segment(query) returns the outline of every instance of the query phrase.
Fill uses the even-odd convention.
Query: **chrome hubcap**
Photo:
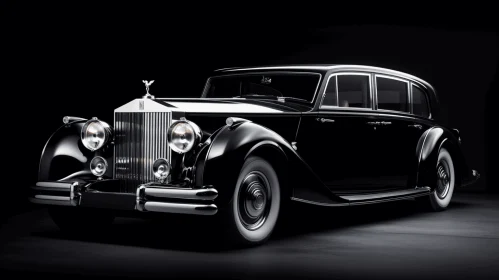
[[[446,161],[440,161],[437,167],[437,185],[436,192],[438,197],[442,199],[445,198],[449,190],[450,186],[450,172],[449,167]]]
[[[246,229],[251,230],[255,230],[261,227],[264,223],[268,216],[270,208],[270,202],[271,196],[270,189],[270,185],[266,177],[263,173],[257,171],[253,171],[246,176],[241,185],[239,193],[238,206],[240,220]]]

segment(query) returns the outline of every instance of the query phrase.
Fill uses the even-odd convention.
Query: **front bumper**
[[[211,187],[202,188],[200,189],[178,188],[172,186],[168,186],[149,184],[142,185],[137,189],[136,200],[136,210],[143,211],[173,213],[186,214],[209,215],[217,214],[218,208],[213,202],[218,195],[217,190]]]
[[[119,182],[116,180],[101,180],[89,182],[37,182],[36,185],[31,187],[29,199],[32,203],[63,206],[102,208],[120,210],[127,210],[145,212],[156,212],[201,215],[216,215],[218,208],[215,203],[218,193],[216,189],[211,186],[207,186],[200,188],[189,188],[182,184],[158,184],[152,183],[140,185],[137,190],[136,194],[124,193],[119,193]]]

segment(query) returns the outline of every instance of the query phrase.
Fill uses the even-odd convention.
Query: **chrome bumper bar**
[[[210,186],[198,189],[193,189],[175,185],[159,185],[151,183],[142,185],[137,189],[136,195],[116,192],[108,188],[96,187],[113,183],[112,180],[104,181],[98,181],[85,183],[71,182],[38,182],[36,185],[31,187],[31,193],[29,199],[32,203],[65,206],[96,207],[109,208],[123,210],[137,210],[143,212],[156,212],[186,214],[201,215],[213,215],[217,213],[218,209],[214,202],[218,195],[218,191]],[[101,191],[104,189],[108,191]]]
[[[212,188],[193,189],[179,188],[175,188],[151,185],[141,185],[137,190],[137,194],[136,209],[145,212],[153,212],[176,213],[183,214],[206,215],[212,215],[216,214],[218,210],[217,206],[212,202],[218,195],[217,189]],[[162,201],[166,199],[172,199],[176,200],[175,202],[169,201]]]
[[[29,197],[29,200],[34,203],[43,204],[57,205],[62,206],[78,206],[81,195],[81,187],[78,182],[37,182],[36,185],[31,187],[31,189],[34,193]]]

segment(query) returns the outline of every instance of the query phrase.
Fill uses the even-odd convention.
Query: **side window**
[[[426,95],[425,92],[418,87],[416,86],[412,86],[413,107],[413,112],[415,115],[419,115],[425,117],[429,117],[429,112],[428,100]]]
[[[338,107],[348,107],[367,108],[371,108],[370,101],[370,96],[369,75],[337,75],[338,99]]]
[[[337,106],[337,92],[336,88],[337,80],[336,81],[337,77],[335,74],[335,76],[331,76],[328,81],[327,86],[325,91],[325,95],[323,100],[322,103],[323,106]]]
[[[380,77],[376,77],[377,97],[378,109],[391,110],[405,112],[409,112],[408,99],[408,83],[403,81],[388,78]]]

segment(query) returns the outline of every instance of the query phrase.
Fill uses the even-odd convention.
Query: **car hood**
[[[207,99],[200,98],[196,99],[136,99],[116,109],[115,113],[152,112],[172,112],[172,119],[177,120],[183,116],[199,125],[206,134],[210,134],[223,125],[225,125],[226,117],[241,117],[255,122],[275,131],[281,135],[286,139],[291,139],[295,136],[301,112],[310,111],[313,107],[297,103],[281,102],[274,100],[223,99]]]

